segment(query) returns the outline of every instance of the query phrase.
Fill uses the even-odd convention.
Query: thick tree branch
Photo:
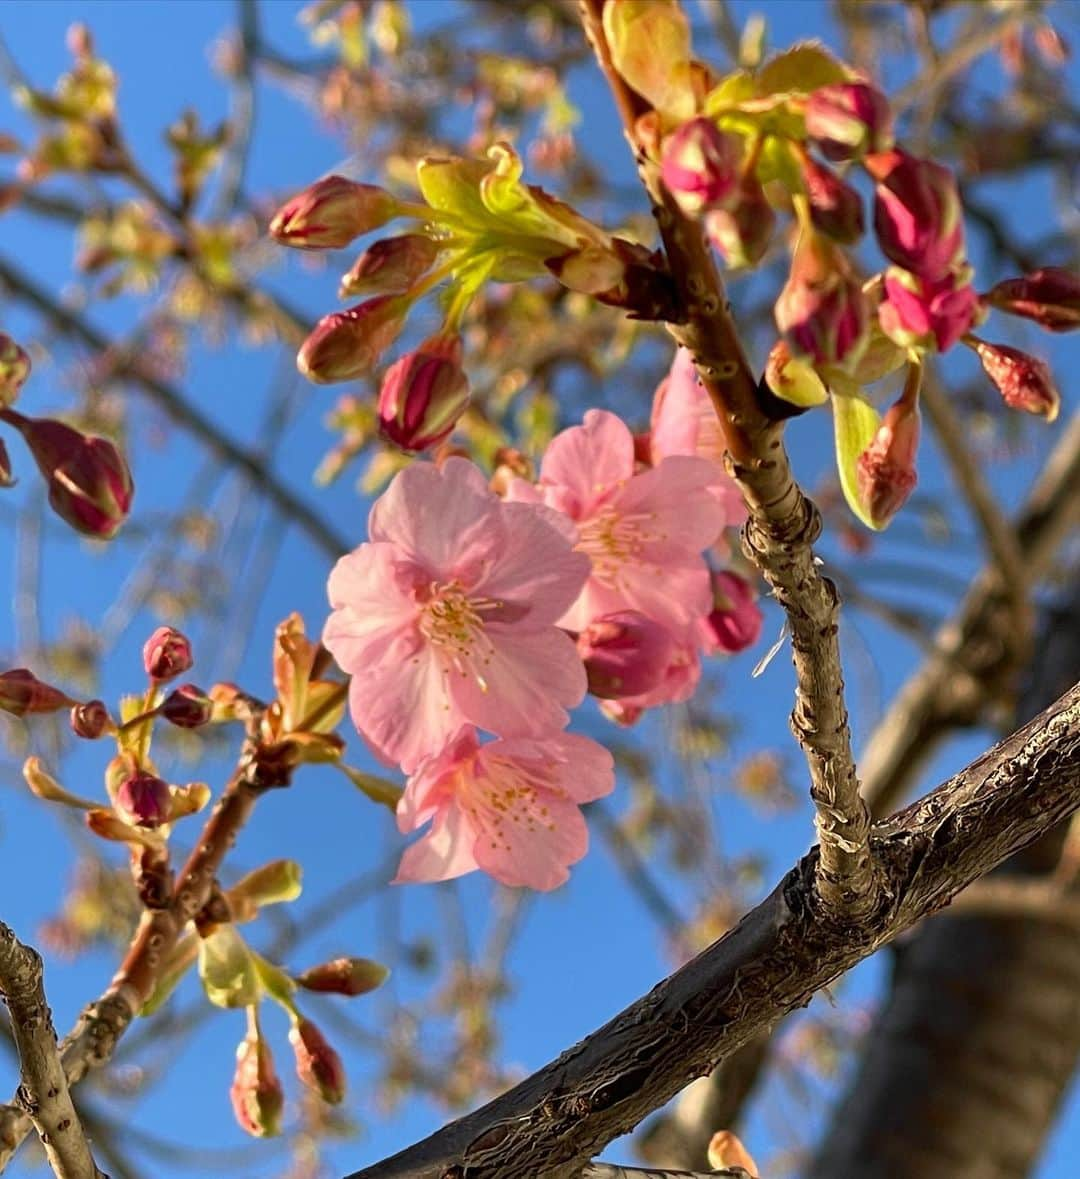
[[[12,1035],[20,1061],[20,1085],[15,1100],[39,1134],[47,1159],[57,1179],[97,1179],[101,1174],[95,1164],[89,1145],[73,1103],[58,1051],[51,1013],[44,992],[42,959],[36,950],[19,942],[11,929],[0,921],[0,992],[10,1011]]]
[[[872,850],[885,878],[881,906],[856,926],[823,904],[814,883],[818,868],[817,849],[802,859],[773,892],[731,932],[579,1045],[493,1102],[386,1161],[355,1173],[350,1179],[573,1179],[590,1158],[687,1084],[795,1008],[807,1004],[814,993],[926,915],[944,906],[957,892],[1080,807],[1080,688],[1078,684],[1045,712],[913,806],[873,830]]]
[[[791,725],[808,761],[820,849],[819,886],[826,905],[847,911],[853,920],[873,911],[879,886],[868,847],[869,813],[860,793],[851,744],[838,641],[838,597],[835,586],[816,566],[812,546],[821,531],[820,514],[795,483],[783,443],[781,424],[770,419],[759,404],[756,379],[744,354],[722,283],[700,223],[685,217],[661,183],[658,167],[637,139],[638,119],[649,110],[614,70],[602,30],[602,0],[582,0],[584,27],[613,93],[653,209],[684,314],[683,322],[668,325],[673,337],[692,353],[700,377],[715,406],[727,447],[731,473],[738,482],[750,511],[743,544],[788,616],[797,684]]]

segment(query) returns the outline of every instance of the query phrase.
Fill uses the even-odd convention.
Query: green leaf
[[[339,762],[338,767],[353,784],[371,800],[394,810],[403,792],[402,788],[380,777],[362,772]]]
[[[859,499],[857,477],[857,464],[859,457],[871,443],[880,425],[880,416],[875,408],[853,387],[851,391],[837,392],[832,396],[837,466],[842,489],[849,507],[859,520],[872,529],[877,530]]]
[[[703,112],[706,116],[713,117],[757,96],[753,77],[749,72],[740,70],[728,75],[706,95],[703,104]]]
[[[251,1006],[258,1002],[262,989],[256,967],[248,947],[232,925],[221,925],[200,941],[198,954],[199,974],[208,999],[217,1006],[228,1008]]]
[[[472,159],[427,157],[419,162],[416,170],[418,186],[424,199],[433,210],[460,218],[475,228],[482,229],[490,227],[493,219],[480,198],[480,182],[494,168],[491,162]]]
[[[807,40],[771,58],[758,72],[756,79],[757,93],[761,96],[786,93],[809,93],[823,86],[842,83],[850,80],[850,74],[846,67],[829,53],[822,43]]]

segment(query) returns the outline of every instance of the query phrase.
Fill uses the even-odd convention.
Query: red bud
[[[755,591],[748,581],[730,570],[713,572],[712,579],[714,607],[705,620],[707,639],[706,649],[711,652],[722,651],[731,654],[737,653],[755,644],[760,636],[763,622],[763,615],[757,603]]]
[[[338,994],[351,997],[368,993],[381,986],[389,974],[389,970],[381,964],[370,959],[343,957],[313,967],[296,977],[295,981],[299,986],[314,992]]]
[[[41,681],[28,669],[19,668],[0,673],[0,710],[22,717],[26,715],[54,713],[75,703],[72,699],[59,690]]]
[[[70,716],[70,725],[74,734],[82,739],[96,740],[110,730],[112,723],[105,705],[101,700],[94,699],[85,703],[73,706]]]
[[[289,200],[274,216],[269,227],[270,234],[284,245],[307,249],[341,248],[347,245],[356,237],[379,227],[398,214],[399,204],[390,193],[376,186],[357,183],[341,176],[331,175],[313,184]]]
[[[828,159],[836,161],[861,158],[866,153],[883,151],[892,145],[892,117],[887,99],[878,89],[865,83],[854,82],[825,86],[811,93],[806,103],[805,120],[807,136]]]
[[[256,1137],[274,1136],[280,1132],[280,1120],[284,1103],[282,1086],[276,1074],[269,1046],[257,1029],[238,1046],[236,1068],[230,1092],[230,1098],[237,1123],[249,1134]]]
[[[407,234],[378,240],[362,253],[342,280],[339,289],[339,296],[343,298],[361,295],[400,294],[409,290],[433,265],[440,251],[440,244],[423,234]]]
[[[153,829],[168,821],[171,811],[171,795],[167,782],[141,770],[124,779],[117,788],[114,804],[116,812],[132,826]]]
[[[919,413],[917,403],[900,400],[888,410],[873,440],[857,461],[858,494],[875,528],[883,528],[907,500],[917,483],[916,458],[920,430]]]
[[[1057,416],[1060,408],[1060,395],[1054,384],[1052,373],[1045,362],[1020,350],[1008,346],[993,344],[972,337],[971,345],[978,356],[985,372],[1000,392],[1007,405],[1012,408],[1043,416],[1051,423]]]
[[[461,345],[458,337],[436,337],[429,340],[417,350],[402,357],[386,371],[379,395],[378,412],[381,436],[405,450],[417,452],[426,449],[448,437],[469,402],[469,386],[467,377],[460,365]]]
[[[697,117],[682,125],[664,139],[662,159],[662,181],[675,199],[683,213],[695,218],[708,209],[724,207],[737,195],[743,144],[738,137],[720,131],[709,118]]]
[[[170,626],[161,626],[154,631],[143,647],[143,661],[146,672],[151,678],[159,682],[163,682],[174,679],[191,668],[194,661],[190,642],[186,636]]]
[[[595,696],[608,699],[641,695],[652,691],[662,682],[675,651],[675,639],[663,626],[637,611],[630,610],[610,614],[595,620],[579,635],[577,642],[578,652],[585,665],[589,691]]]
[[[316,383],[333,383],[354,379],[369,372],[381,354],[393,341],[402,327],[409,303],[400,296],[379,295],[346,311],[329,314],[320,319],[301,347],[297,357],[297,367],[302,374]]]
[[[195,728],[206,724],[211,718],[213,711],[213,701],[196,685],[188,683],[179,686],[168,695],[158,710],[161,716],[174,725],[184,728]]]
[[[986,296],[987,303],[1009,314],[1029,319],[1049,331],[1062,332],[1080,329],[1080,275],[1060,268],[1046,267],[1027,275],[998,283]]]
[[[326,1103],[339,1104],[344,1096],[346,1085],[344,1069],[340,1058],[313,1022],[300,1016],[288,1034],[294,1051],[297,1075],[302,1083],[319,1094]]]

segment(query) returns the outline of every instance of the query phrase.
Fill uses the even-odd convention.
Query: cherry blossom
[[[474,730],[465,728],[440,755],[427,761],[409,781],[398,807],[398,827],[403,833],[415,830],[431,819],[431,828],[404,852],[395,881],[443,881],[480,868],[504,884],[548,891],[568,880],[568,866],[582,859],[588,848],[588,833],[579,805],[606,795],[614,788],[613,756],[601,746],[584,736],[562,733],[546,736],[543,740],[503,739],[480,746]]]
[[[370,541],[339,560],[329,579],[330,614],[322,641],[350,676],[350,712],[358,730],[379,757],[412,773],[424,758],[437,754],[465,723],[504,737],[549,737],[567,724],[566,708],[581,703],[587,679],[572,639],[554,626],[578,596],[590,568],[585,555],[573,551],[566,525],[541,505],[503,502],[489,491],[479,470],[465,459],[451,458],[441,468],[417,461],[399,473],[373,507],[369,519]]]

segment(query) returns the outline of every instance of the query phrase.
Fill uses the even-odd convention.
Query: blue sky
[[[566,889],[529,904],[510,965],[516,993],[502,1011],[503,1056],[526,1072],[542,1064],[650,988],[671,966],[654,923],[627,890],[598,840]],[[161,183],[170,164],[160,131],[189,105],[211,126],[227,114],[227,95],[210,64],[209,46],[233,21],[233,5],[215,0],[133,3],[55,1],[0,9],[0,30],[16,61],[44,88],[68,65],[64,31],[73,20],[85,20],[121,76],[120,109],[137,155]],[[296,608],[316,632],[324,615],[328,559],[293,530],[281,531],[232,474],[214,487],[216,511],[236,514],[243,523],[221,580],[238,601],[219,626],[194,627],[200,682],[226,676],[257,686],[269,680],[269,640],[276,622]],[[348,877],[383,865],[397,842],[391,822],[329,773],[312,773],[290,792],[267,798],[237,848],[242,867],[289,854],[305,865],[305,899],[317,902]],[[167,1079],[144,1104],[99,1093],[99,1106],[115,1099],[133,1127],[175,1138],[226,1148],[244,1142],[226,1103],[234,1046],[243,1031],[238,1014],[214,1011],[169,1064]],[[68,871],[71,845],[64,824],[17,788],[16,760],[0,761],[0,915],[27,938],[56,909]],[[109,606],[129,582],[139,546],[129,543],[117,561],[94,555],[46,520],[41,579],[43,631],[53,639],[73,617],[111,635],[116,616]],[[282,91],[261,83],[257,92],[261,130],[251,149],[249,188],[285,194],[340,164],[350,148]],[[264,426],[265,393],[283,367],[279,352],[229,343],[226,347],[196,346],[182,385],[232,437],[251,445]],[[285,480],[357,544],[363,539],[367,507],[347,480],[318,491],[309,476],[330,441],[322,419],[332,400],[325,390],[300,387],[289,401],[293,416],[274,465]],[[201,457],[182,434],[161,438],[164,418],[145,403],[136,411],[132,450],[139,491],[135,520],[166,551],[176,540],[155,534],[155,511],[206,480]],[[719,673],[735,732],[734,755],[786,742],[792,675],[784,653],[757,679],[749,675],[761,649],[729,662]],[[843,635],[856,739],[865,738],[887,696],[911,669],[918,652],[869,619],[851,617]],[[722,801],[723,838],[732,855],[764,850],[767,886],[806,848],[812,828],[807,806],[768,820],[722,786],[730,760],[706,767]],[[441,889],[413,887],[356,910],[307,945],[301,966],[336,953],[370,953],[390,915],[399,908],[405,937],[416,937],[447,919]],[[382,1120],[356,1055],[350,1102],[366,1134],[327,1151],[332,1173],[373,1161],[439,1125],[446,1114],[423,1099],[409,1102],[388,1121]],[[0,251],[57,294],[72,284],[72,237],[15,210],[0,219]],[[568,79],[589,138],[612,175],[631,185],[633,170],[605,94],[590,73]],[[113,956],[97,952],[72,963],[49,962],[48,985],[58,1027],[68,1027],[84,1002],[103,988],[116,966]],[[142,604],[116,631],[103,678],[106,698],[138,686],[139,646],[159,618]],[[333,278],[284,257],[266,279],[313,317],[334,305]],[[770,19],[776,46],[823,31],[823,4],[767,2],[732,5],[738,18],[762,8]],[[780,1123],[803,1114],[773,1087],[751,1121],[746,1142],[761,1160],[788,1143]],[[810,414],[789,432],[797,471],[812,483],[829,460],[829,423]],[[1008,503],[1016,503],[1053,436],[1024,424],[1025,456],[993,473],[993,482]],[[62,365],[41,365],[23,397],[26,413],[62,412],[70,402]],[[291,1],[262,4],[263,31],[270,43],[299,57],[308,51]],[[1080,1138],[1080,1114],[1072,1101],[1037,1179],[1066,1179]],[[23,585],[17,569],[29,542],[7,511],[0,514],[0,571],[12,600]],[[478,942],[492,923],[492,890],[474,877],[461,885],[470,938]],[[971,547],[925,556],[909,543],[897,558],[946,570],[961,581],[971,575],[979,556]],[[137,303],[126,297],[93,309],[94,322],[116,334],[130,325]],[[934,761],[935,781],[984,747],[978,734],[952,746]],[[841,993],[864,1004],[872,997],[881,965],[871,961]],[[379,1002],[360,999],[344,1010],[374,1037],[381,1030]],[[6,658],[27,642],[26,627],[5,616],[0,621],[0,650]],[[922,489],[930,496],[946,487],[932,443],[922,459]],[[1032,338],[1057,364],[1067,404],[1076,381],[1066,378],[1067,345]],[[1037,207],[1048,195],[1039,181],[993,199]],[[426,980],[402,971],[397,992],[404,1001],[421,1001]],[[89,783],[101,771],[102,754],[92,747],[72,763]],[[19,338],[31,324],[4,307],[2,329]],[[282,1021],[272,1022],[282,1075],[290,1069]],[[24,117],[8,107],[0,128],[27,134]],[[645,726],[639,739],[658,748],[665,729],[659,721]],[[769,606],[762,649],[780,631],[778,612]],[[932,589],[913,572],[911,598],[921,602]],[[0,1092],[13,1081],[10,1066],[0,1060]],[[681,904],[690,900],[677,883],[668,882]],[[189,1173],[178,1162],[161,1179]],[[191,984],[182,992],[189,1007],[198,994]],[[442,6],[419,5],[419,21]],[[243,1175],[271,1173],[256,1161]],[[199,770],[212,781],[221,761]],[[617,1143],[608,1157],[629,1161]],[[29,476],[17,494],[34,495]]]

